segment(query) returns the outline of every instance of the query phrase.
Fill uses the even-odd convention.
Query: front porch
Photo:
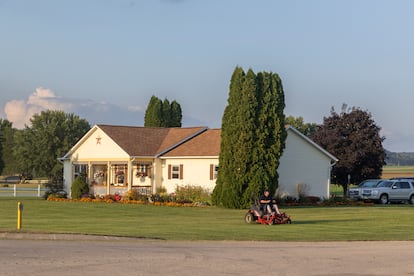
[[[72,182],[78,176],[84,176],[90,188],[89,193],[96,196],[102,196],[112,194],[124,195],[128,190],[136,190],[142,194],[151,194],[153,189],[152,169],[153,165],[151,160],[132,160],[130,161],[97,161],[77,162],[72,164]]]

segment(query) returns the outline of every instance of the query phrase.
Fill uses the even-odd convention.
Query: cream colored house
[[[214,189],[217,175],[220,146],[220,129],[210,129],[206,127],[174,128],[155,128],[103,125],[95,125],[65,156],[60,159],[64,165],[64,188],[69,194],[71,185],[77,175],[82,174],[86,175],[90,188],[90,192],[96,194],[124,194],[127,190],[135,189],[143,193],[155,193],[158,188],[164,188],[169,192],[173,192],[177,186],[192,185],[201,186],[211,191]],[[288,134],[285,148],[279,169],[280,188],[279,193],[296,197],[298,188],[308,189],[308,194],[323,197],[329,197],[330,172],[333,164],[337,159],[292,127],[287,127]]]

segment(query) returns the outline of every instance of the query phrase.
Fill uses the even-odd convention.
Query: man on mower
[[[276,203],[273,203],[273,200],[268,190],[265,190],[263,195],[259,198],[259,202],[264,212],[264,214],[269,214],[269,215],[275,212],[278,214],[280,214],[280,212]]]

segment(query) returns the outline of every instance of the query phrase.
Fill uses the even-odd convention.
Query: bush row
[[[116,194],[112,194],[100,196],[101,195],[84,194],[68,200],[64,194],[50,194],[47,196],[47,200],[52,201],[63,201],[86,202],[97,202],[116,203],[114,202],[133,204],[151,204],[161,206],[161,205],[168,206],[211,206],[210,194],[203,187],[186,185],[188,186],[178,186],[173,194],[167,194],[164,190],[160,190],[155,194],[150,195],[142,194],[135,190],[130,190],[123,195]]]

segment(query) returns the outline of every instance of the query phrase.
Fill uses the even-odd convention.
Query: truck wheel
[[[379,199],[380,203],[383,204],[387,204],[388,202],[388,195],[386,194],[382,194]]]
[[[409,198],[409,203],[412,204],[414,204],[414,195],[411,195],[410,200]]]

